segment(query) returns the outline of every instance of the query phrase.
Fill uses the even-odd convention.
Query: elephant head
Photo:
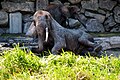
[[[67,6],[66,6],[61,3],[50,3],[45,10],[49,12],[56,21],[60,24],[65,27],[67,27],[66,22],[68,19],[69,16],[70,18],[70,14]]]
[[[43,43],[48,41],[48,29],[50,26],[49,22],[50,24],[49,19],[50,21],[50,15],[49,17],[50,13],[47,13],[49,12],[38,10],[40,11],[35,12],[35,14],[33,16],[33,21],[30,26],[26,34],[28,36],[36,36],[37,34],[38,38],[38,46],[40,51],[43,50]]]

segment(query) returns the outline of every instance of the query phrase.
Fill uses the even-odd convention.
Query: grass
[[[45,56],[39,57],[35,55],[31,52],[28,53],[24,50],[19,49],[19,47],[15,47],[13,50],[9,51],[3,51],[4,55],[0,56],[0,80],[120,80],[120,57],[118,58],[110,56],[109,57],[107,56],[100,58],[89,56],[77,56],[73,54],[75,53],[69,52],[62,52],[61,55],[54,55],[50,54],[49,56]],[[48,53],[50,53],[49,51]]]

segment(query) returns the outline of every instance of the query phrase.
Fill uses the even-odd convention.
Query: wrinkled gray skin
[[[41,11],[37,11],[34,15],[33,17],[34,21],[34,23],[33,21],[27,33],[26,34],[27,36],[31,36],[38,35],[38,42],[39,50],[42,51],[43,49],[43,45],[44,43],[48,43],[49,40],[49,37],[48,40],[46,41],[45,42],[47,31],[46,33],[46,28],[48,28],[48,30],[49,36],[51,36],[53,40],[51,41],[54,41],[54,45],[51,51],[53,54],[57,54],[59,53],[59,49],[60,50],[63,48],[65,48],[74,52],[77,50],[77,52],[79,48],[82,44],[83,45],[87,47],[95,48],[96,44],[95,44],[92,42],[91,42],[93,39],[93,37],[87,33],[83,31],[80,29],[68,29],[63,27],[57,22],[54,19],[49,12],[40,10]]]

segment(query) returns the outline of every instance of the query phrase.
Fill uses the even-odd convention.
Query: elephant
[[[58,23],[64,27],[67,28],[71,29],[70,25],[69,27],[69,22],[68,18],[72,18],[78,20],[86,29],[86,27],[85,23],[86,25],[85,20],[84,22],[81,18],[81,16],[79,16],[80,12],[80,8],[77,6],[70,6],[66,5],[68,6],[62,4],[60,1],[58,2],[53,2],[48,5],[45,10],[49,12]],[[68,25],[66,23],[67,21]]]
[[[69,11],[67,6],[63,5],[60,1],[58,2],[53,2],[49,4],[46,8],[45,10],[44,8],[44,10],[49,12],[58,23],[63,26],[68,28],[70,27],[66,25],[66,20],[68,23],[68,19],[70,16]]]
[[[91,48],[93,52],[98,52],[102,49],[102,45],[101,47],[100,45],[93,42],[94,40],[92,36],[84,31],[80,29],[69,29],[65,28],[58,23],[52,16],[48,11],[40,10],[38,10],[38,12],[37,10],[33,16],[34,21],[31,24],[31,25],[26,34],[28,36],[33,36],[37,34],[38,36],[38,45],[39,51],[42,51],[44,48],[44,44],[51,44],[52,42],[52,48],[51,50],[52,54],[58,54],[60,50],[65,48],[66,49],[74,52],[75,53],[79,53],[77,52],[80,48],[81,51],[81,46],[84,46],[84,49],[82,47],[82,50],[86,49],[87,51],[87,48]]]

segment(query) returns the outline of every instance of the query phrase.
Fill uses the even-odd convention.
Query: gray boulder
[[[0,34],[5,33],[5,30],[2,28],[0,28]]]
[[[0,11],[0,26],[6,26],[8,23],[8,13],[4,11]]]
[[[109,16],[113,16],[113,13],[109,11],[106,11],[106,18],[111,17]]]
[[[115,26],[114,26],[112,30],[109,32],[120,32],[120,24],[119,24]]]
[[[30,12],[34,12],[34,2],[30,2],[20,3],[6,2],[1,2],[2,7],[5,11],[10,12],[21,11]]]
[[[81,2],[82,8],[88,9],[91,10],[98,10],[98,0],[84,0],[82,1]]]
[[[36,11],[41,9],[45,9],[48,5],[48,0],[36,0]]]
[[[92,17],[96,19],[101,23],[103,23],[105,19],[105,16],[100,14],[93,13],[91,12],[85,11],[85,16]]]
[[[120,6],[116,6],[113,11],[114,13],[114,17],[116,22],[119,23],[120,23]]]
[[[30,1],[34,2],[36,0],[5,0],[8,1],[17,3],[21,3],[25,2]]]
[[[79,14],[79,18],[81,19],[81,22],[86,23],[87,19],[86,16],[82,15],[84,14]]]
[[[80,26],[80,22],[77,20],[71,18],[67,19],[69,20],[69,26],[71,28],[78,28]],[[67,23],[68,25],[68,22],[66,22]]]
[[[99,43],[101,43],[101,45],[103,48],[103,50],[105,50],[113,48],[119,48],[120,46],[120,37],[118,36],[114,36],[112,37],[105,37],[99,38],[101,37],[97,38],[94,38],[96,42],[97,41]]]
[[[98,13],[103,14],[105,15],[106,13],[106,11],[101,9],[98,9]]]
[[[99,6],[101,9],[112,10],[117,3],[116,1],[110,0],[99,0]]]
[[[9,16],[9,21],[10,19],[9,23],[10,29],[9,27],[10,33],[22,33],[22,14],[20,12],[16,12],[14,13],[10,13]]]
[[[80,3],[82,1],[80,0],[68,0],[70,3],[75,4]]]
[[[115,22],[113,16],[109,16],[111,17],[108,17],[104,23],[105,29],[106,31],[110,31],[114,26],[115,25],[117,24]]]
[[[87,31],[92,32],[104,32],[105,31],[103,25],[96,19],[91,19],[87,21],[86,26]]]
[[[0,28],[0,34],[7,33],[8,33],[9,29],[7,28]]]
[[[8,1],[18,3],[28,1],[26,0],[10,0]]]
[[[79,12],[84,14],[85,13],[85,9],[83,8],[82,8],[79,10],[81,11]]]

